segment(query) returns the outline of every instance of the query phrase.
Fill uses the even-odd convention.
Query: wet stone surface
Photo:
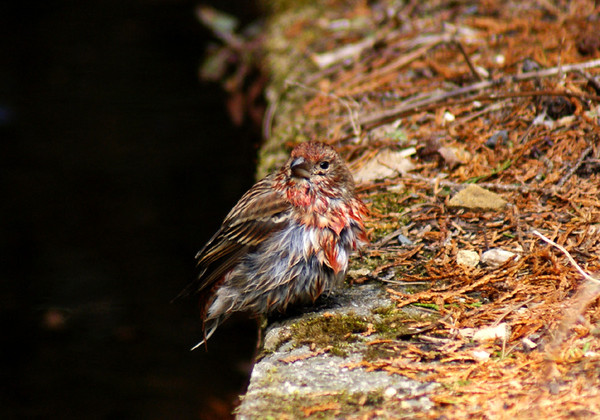
[[[349,287],[322,301],[321,307],[302,315],[274,323],[267,329],[262,357],[254,366],[249,387],[237,411],[238,419],[264,418],[270,416],[311,414],[310,407],[331,407],[326,416],[341,416],[345,413],[356,413],[371,404],[402,399],[404,409],[426,409],[432,404],[428,398],[420,398],[424,391],[438,385],[416,381],[399,375],[391,375],[382,371],[369,371],[356,365],[363,359],[371,341],[381,339],[381,334],[370,332],[369,327],[379,319],[378,310],[392,307],[393,303],[386,295],[383,287],[374,284]],[[315,325],[319,323],[336,327],[310,330],[315,332],[314,343],[299,335],[305,332],[303,325]],[[329,333],[330,341],[323,342],[322,332]]]

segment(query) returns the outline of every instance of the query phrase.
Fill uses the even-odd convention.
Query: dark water
[[[254,323],[226,323],[209,342],[209,352],[188,350],[201,337],[198,312],[194,301],[169,302],[194,274],[194,254],[214,231],[229,208],[251,183],[257,135],[251,127],[234,128],[226,114],[220,87],[198,82],[197,68],[210,35],[194,20],[194,1],[163,0],[49,1],[3,2],[0,6],[0,164],[0,250],[1,272],[0,295],[1,377],[0,418],[226,418],[232,398],[243,389],[254,345]],[[250,19],[247,1],[213,2]]]

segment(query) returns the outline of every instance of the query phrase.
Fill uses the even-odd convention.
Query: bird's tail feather
[[[203,329],[204,335],[204,339],[189,350],[192,351],[196,349],[206,343],[207,341],[213,334],[222,321],[224,321],[226,317],[222,315],[222,316],[205,321],[205,324]]]

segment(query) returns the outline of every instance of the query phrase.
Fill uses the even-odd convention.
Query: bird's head
[[[289,184],[292,188],[309,189],[316,193],[322,194],[328,197],[339,198],[352,194],[354,190],[354,184],[351,173],[343,160],[331,146],[318,142],[305,142],[295,147],[290,158],[283,169]]]

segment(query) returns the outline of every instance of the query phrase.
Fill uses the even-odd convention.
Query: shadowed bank
[[[0,169],[2,190],[0,245],[2,280],[0,290],[3,338],[1,375],[3,418],[41,416],[48,418],[166,418],[228,417],[230,401],[243,390],[254,345],[255,324],[229,323],[212,341],[208,351],[189,352],[190,347],[200,336],[200,320],[195,301],[168,303],[194,275],[194,254],[214,231],[229,208],[252,183],[256,135],[250,127],[234,128],[226,114],[220,87],[198,82],[197,69],[210,34],[194,19],[194,1],[147,2],[130,0],[95,3],[63,1],[0,5],[1,24],[7,34],[0,41],[0,133],[3,162]],[[219,7],[239,9],[242,2],[230,2]],[[238,10],[240,16],[254,11]]]

